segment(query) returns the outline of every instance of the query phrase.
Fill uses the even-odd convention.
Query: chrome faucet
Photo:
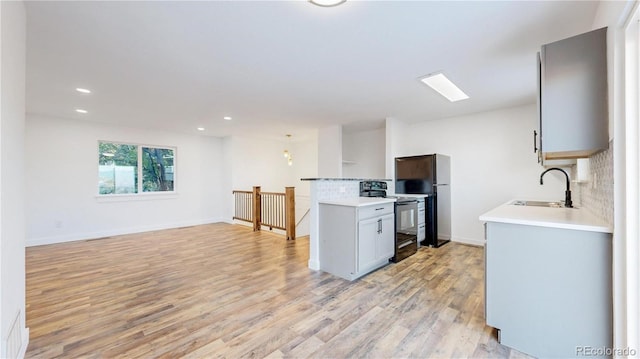
[[[546,170],[540,175],[540,184],[543,185],[543,176],[548,172],[554,170],[560,171],[565,175],[566,179],[565,203],[565,207],[570,208],[572,208],[571,192],[570,187],[570,182],[568,174],[562,169],[558,168],[550,168]]]

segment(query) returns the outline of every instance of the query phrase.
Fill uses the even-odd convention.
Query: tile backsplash
[[[613,142],[610,142],[607,150],[597,153],[589,158],[589,178],[587,182],[577,183],[577,188],[579,192],[580,206],[598,217],[603,219],[608,225],[613,226],[614,197],[613,190],[614,185],[613,168]],[[573,172],[575,174],[575,168]]]
[[[359,181],[347,180],[343,181],[337,180],[321,180],[315,181],[316,185],[316,190],[317,200],[328,200],[343,199],[359,197]]]

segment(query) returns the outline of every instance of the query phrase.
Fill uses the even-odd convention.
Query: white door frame
[[[640,357],[640,181],[640,114],[639,110],[640,94],[640,58],[639,54],[640,42],[640,8],[637,0],[630,3],[629,10],[621,27],[622,61],[615,63],[622,65],[623,101],[621,108],[621,116],[615,116],[614,129],[614,176],[615,180],[614,187],[615,208],[614,223],[614,276],[613,286],[614,308],[614,346],[618,351],[613,351],[614,357]]]

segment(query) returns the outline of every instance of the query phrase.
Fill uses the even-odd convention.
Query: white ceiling
[[[400,1],[348,1],[339,7],[321,8],[304,1],[128,2],[27,2],[27,113],[199,134],[195,127],[206,127],[202,134],[216,136],[246,133],[283,137],[286,132],[302,137],[312,129],[340,123],[352,129],[378,125],[387,116],[410,122],[437,119],[535,102],[535,54],[540,45],[590,30],[598,3],[587,1],[474,1],[470,2]],[[441,70],[472,97],[452,104],[418,81],[418,77]],[[75,92],[76,86],[94,90],[89,96]],[[90,111],[85,116],[75,113],[76,107]],[[223,121],[222,116],[233,116],[233,121]]]

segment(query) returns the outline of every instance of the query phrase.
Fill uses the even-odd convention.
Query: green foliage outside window
[[[143,147],[142,150],[143,174],[143,192],[169,191],[173,191],[173,174],[174,152],[172,149],[154,148],[149,148]]]
[[[104,142],[100,142],[98,151],[99,161],[99,194],[120,194],[137,193],[137,146]]]
[[[175,153],[174,149],[163,148],[145,147],[135,145],[106,142],[99,142],[98,150],[99,168],[99,194],[103,195],[114,194],[134,194],[140,192],[139,188],[142,188],[142,192],[157,192],[174,191],[174,159]],[[143,164],[140,170],[138,163],[140,159]]]

